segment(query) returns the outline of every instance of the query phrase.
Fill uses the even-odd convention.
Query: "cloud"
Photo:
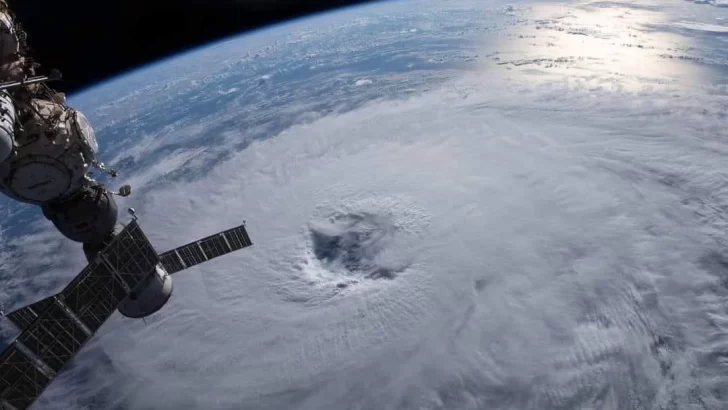
[[[655,92],[642,94],[594,93],[550,86],[521,89],[493,86],[486,95],[478,90],[481,78],[472,76],[406,100],[377,102],[360,109],[291,128],[277,137],[254,143],[194,182],[162,188],[135,199],[145,229],[159,248],[164,250],[246,219],[255,247],[177,275],[173,301],[147,325],[116,318],[98,341],[110,357],[155,382],[141,385],[127,374],[108,380],[130,408],[200,408],[386,408],[396,402],[400,408],[497,408],[513,399],[521,407],[558,405],[611,388],[617,402],[630,394],[690,400],[686,387],[695,382],[709,395],[711,366],[692,374],[687,353],[718,337],[702,325],[709,316],[725,313],[712,304],[727,293],[699,260],[718,246],[708,234],[715,223],[696,215],[688,199],[695,196],[718,203],[723,199],[709,193],[723,154],[702,148],[701,130],[720,119],[707,113],[698,118],[688,112],[698,100],[704,108],[722,98],[700,93],[677,99]],[[388,244],[390,258],[407,262],[407,268],[391,280],[358,280],[346,289],[311,278],[311,227],[338,215],[375,215],[398,229]],[[90,381],[73,394],[98,394],[99,385]],[[651,113],[663,98],[670,101],[659,122]],[[671,366],[674,382],[660,372],[661,366]],[[98,360],[92,355],[80,355],[80,364]],[[659,390],[664,383],[672,383],[673,391]]]
[[[718,7],[728,7],[728,1],[724,0],[685,0],[696,4],[703,4],[710,5]]]
[[[275,114],[315,112],[302,121],[283,122],[269,139],[253,139],[245,149],[231,151],[199,176],[148,189],[122,203],[135,206],[145,230],[160,251],[245,221],[256,246],[175,275],[175,294],[167,307],[144,323],[115,317],[47,395],[54,400],[42,408],[73,408],[86,398],[107,396],[104,408],[411,409],[626,407],[641,399],[639,406],[690,408],[698,398],[709,408],[722,408],[725,380],[722,358],[726,339],[725,203],[725,90],[647,85],[638,89],[602,88],[575,74],[560,82],[550,76],[532,83],[507,70],[466,73],[418,92],[358,104],[350,110],[320,110],[313,100],[296,101],[295,109],[275,107]],[[173,167],[195,167],[190,158],[201,153],[184,150],[138,174],[139,182],[168,174]],[[207,135],[182,128],[157,136],[153,144],[171,144],[180,136],[203,141]],[[368,276],[371,268],[388,267],[397,273],[386,279]],[[241,107],[231,104],[220,118],[233,118]],[[237,138],[250,140],[249,131],[241,127]],[[231,130],[224,141],[231,145],[235,135]]]
[[[682,22],[678,22],[673,25],[678,27],[696,31],[704,32],[709,33],[716,35],[723,35],[728,34],[728,26],[700,23]]]

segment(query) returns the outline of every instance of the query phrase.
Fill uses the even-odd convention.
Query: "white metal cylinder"
[[[13,151],[14,147],[14,135],[15,113],[14,105],[10,96],[5,90],[0,93],[0,162],[3,162],[9,158]]]
[[[161,309],[167,302],[171,296],[173,290],[171,277],[159,264],[154,272],[149,275],[146,280],[138,285],[121,303],[118,308],[119,312],[123,315],[130,318],[142,318],[150,315]]]
[[[10,58],[16,57],[19,51],[19,43],[13,21],[7,13],[0,13],[0,61],[4,63]]]

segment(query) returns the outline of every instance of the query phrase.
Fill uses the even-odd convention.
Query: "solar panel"
[[[232,248],[232,250],[238,250],[252,245],[252,242],[245,228],[245,224],[237,227],[230,229],[221,233],[227,240]]]
[[[42,314],[49,305],[53,303],[53,299],[51,296],[47,298],[7,314],[7,318],[21,330],[27,328],[38,316]]]
[[[86,333],[60,305],[54,303],[31,325],[17,339],[53,371],[58,372],[71,360],[89,338],[91,334]]]
[[[170,251],[160,255],[160,260],[163,266],[168,273],[172,274],[180,271],[185,269],[185,264],[184,266],[181,259],[174,251]]]
[[[60,293],[8,314],[8,318],[24,331],[0,356],[0,409],[27,409],[53,379],[115,311],[131,290],[148,277],[160,262],[170,274],[252,245],[244,225],[204,238],[158,256],[136,221],[129,223],[99,255],[97,259],[84,268]]]
[[[158,258],[154,249],[134,219],[112,242],[102,253],[107,264],[95,262],[87,266],[66,288],[70,302],[73,306],[73,311],[84,315],[94,307],[96,319],[90,319],[95,322],[94,330],[99,327],[105,318],[99,322],[107,310],[113,312],[118,304],[126,295],[125,284],[131,289],[147,277],[158,263]],[[6,316],[21,330],[29,327],[54,301],[52,296],[10,313]],[[100,292],[95,301],[84,310],[76,304],[81,302],[75,297],[85,293],[84,302],[89,303],[92,296],[96,291]],[[111,267],[115,268],[118,276],[114,275]]]
[[[141,282],[145,280],[149,274],[153,272],[156,266],[159,262],[159,257],[151,244],[139,226],[137,220],[132,220],[114,239],[101,253],[101,257],[129,288],[132,289]]]
[[[252,245],[252,243],[244,225],[237,227],[215,234],[164,253],[159,256],[160,260],[168,273],[174,273],[209,260]]]
[[[180,255],[182,260],[187,267],[193,266],[204,262],[208,260],[198,243],[194,243],[183,246],[177,249],[177,253]]]
[[[96,261],[85,268],[77,278],[60,293],[59,298],[76,316],[81,323],[88,327],[92,332],[96,332],[101,326],[114,312],[121,301],[127,296],[127,292],[117,276],[102,262]]]
[[[227,244],[218,234],[214,236],[203,239],[198,242],[200,247],[209,260],[231,252],[231,248]]]
[[[128,294],[127,288],[135,286],[153,272],[159,260],[153,248],[135,221],[131,222],[100,254],[99,258],[84,268],[63,291],[58,294],[12,313],[7,316],[24,330],[12,345],[0,357],[0,405],[11,408],[24,409],[31,405],[55,376],[77,353],[117,308],[119,304]]]
[[[16,344],[13,344],[0,355],[0,408],[19,409],[25,409],[29,407],[43,391],[50,382],[51,378],[42,372],[33,362],[29,357],[19,350]]]

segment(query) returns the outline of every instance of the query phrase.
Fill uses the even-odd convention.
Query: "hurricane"
[[[728,151],[725,27],[728,11],[720,2],[418,2],[384,2],[330,13],[230,39],[148,67],[73,97],[96,127],[100,148],[137,189],[119,207],[134,207],[152,242],[165,250],[244,220],[255,246],[176,276],[174,295],[166,307],[143,322],[114,317],[39,402],[37,408],[180,409],[722,409],[728,405],[728,256],[725,233],[728,190],[725,156]],[[80,250],[52,235],[42,221],[21,235],[5,218],[0,233],[18,237],[0,246],[0,296],[19,305],[71,278],[82,265]],[[68,251],[37,259],[30,257],[43,247]]]

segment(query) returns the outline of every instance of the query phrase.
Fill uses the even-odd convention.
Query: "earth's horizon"
[[[131,183],[133,195],[118,201],[121,211],[134,206],[145,231],[160,252],[246,221],[254,247],[176,275],[173,299],[144,323],[113,316],[35,405],[33,409],[337,409],[591,409],[718,410],[728,408],[728,252],[726,248],[728,114],[728,3],[721,1],[452,1],[413,0],[369,4],[327,13],[228,38],[136,70],[71,96],[68,104],[85,112],[97,132],[102,160],[121,172],[110,188]],[[0,198],[0,308],[9,311],[61,289],[85,264],[80,245],[63,239],[36,209]],[[2,322],[0,344],[10,341],[15,332]]]

